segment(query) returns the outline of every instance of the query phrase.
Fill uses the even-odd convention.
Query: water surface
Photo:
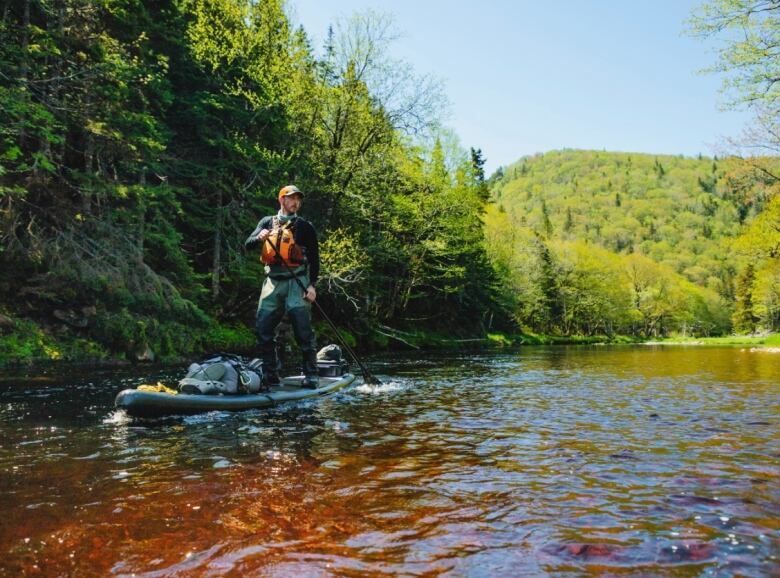
[[[113,397],[122,387],[174,377],[181,372],[142,370],[61,376],[50,381],[5,380],[0,387],[0,574],[11,576],[332,576],[449,575],[460,576],[780,576],[780,427],[780,355],[735,348],[635,347],[559,347],[496,353],[413,354],[370,361],[383,386],[356,385],[332,397],[264,410],[135,421],[113,410]]]

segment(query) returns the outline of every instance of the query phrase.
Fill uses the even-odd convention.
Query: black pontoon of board
[[[320,386],[316,389],[307,389],[300,386],[304,376],[290,377],[283,379],[281,386],[272,388],[270,392],[257,394],[231,395],[214,395],[174,394],[127,389],[120,392],[115,401],[116,408],[125,410],[132,417],[156,417],[168,415],[184,415],[202,413],[210,411],[237,411],[272,407],[282,403],[323,396],[333,393],[349,385],[356,379],[351,373],[337,377],[320,377]]]

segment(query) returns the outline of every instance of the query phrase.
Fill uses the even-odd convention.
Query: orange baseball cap
[[[283,197],[289,196],[297,194],[303,197],[303,193],[294,185],[289,185],[284,187],[279,191],[278,195],[278,199],[281,199]]]

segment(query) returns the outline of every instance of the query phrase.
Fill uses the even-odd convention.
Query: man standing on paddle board
[[[280,209],[276,215],[267,216],[262,219],[245,243],[247,249],[261,248],[261,259],[265,266],[266,278],[263,285],[257,311],[255,330],[258,338],[265,384],[270,387],[280,383],[276,341],[276,330],[284,315],[288,314],[296,340],[301,350],[305,387],[316,388],[319,382],[316,354],[316,340],[311,321],[311,305],[316,299],[315,285],[320,269],[318,242],[316,232],[311,224],[297,215],[303,201],[303,193],[292,184],[282,188],[278,194]]]

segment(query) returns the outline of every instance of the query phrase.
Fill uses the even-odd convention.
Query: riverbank
[[[165,351],[157,351],[143,341],[120,351],[111,348],[110,344],[86,337],[86,333],[69,327],[40,325],[31,320],[3,315],[0,321],[0,368],[66,363],[70,365],[121,366],[133,363],[178,363],[219,351],[251,356],[255,353],[256,339],[250,325],[241,323],[225,324],[213,323],[192,340],[186,342],[186,350],[172,345]],[[397,350],[508,347],[527,345],[610,343],[630,343],[639,341],[624,336],[558,336],[550,335],[489,333],[485,335],[466,335],[455,337],[451,334],[423,329],[408,331],[380,325],[363,334],[354,333],[344,328],[339,329],[339,336],[323,321],[315,324],[319,344],[340,343],[342,339],[360,353]],[[278,341],[294,343],[291,331],[283,332]]]
[[[118,367],[140,362],[177,363],[218,351],[223,351],[252,356],[255,346],[255,337],[250,326],[242,324],[213,324],[190,349],[161,355],[142,344],[123,352],[112,351],[105,345],[72,332],[42,327],[31,321],[3,316],[0,326],[0,368],[56,364]],[[780,334],[709,337],[703,338],[674,336],[651,340],[621,335],[569,336],[526,333],[512,334],[493,332],[483,335],[456,337],[449,334],[427,330],[405,331],[379,325],[370,334],[358,335],[341,328],[340,335],[352,348],[361,353],[395,350],[506,348],[533,345],[586,345],[611,344],[686,345],[743,345],[755,347],[780,347]],[[328,325],[316,324],[320,344],[339,343],[339,339]],[[286,339],[293,340],[289,334]]]
[[[649,345],[688,345],[692,346],[699,345],[738,345],[761,346],[780,346],[780,333],[760,335],[735,335],[716,337],[689,337],[673,336],[661,339],[656,339],[644,342]]]
[[[163,353],[154,350],[145,342],[134,344],[122,351],[112,350],[109,344],[85,336],[78,332],[62,326],[54,327],[40,325],[30,320],[1,315],[0,320],[0,368],[29,366],[39,364],[66,363],[75,365],[118,366],[141,362],[173,363],[215,351],[228,351],[243,354],[250,353],[256,342],[251,327],[238,324],[222,325],[215,323],[205,329],[197,338],[188,342],[186,351],[171,346]]]

